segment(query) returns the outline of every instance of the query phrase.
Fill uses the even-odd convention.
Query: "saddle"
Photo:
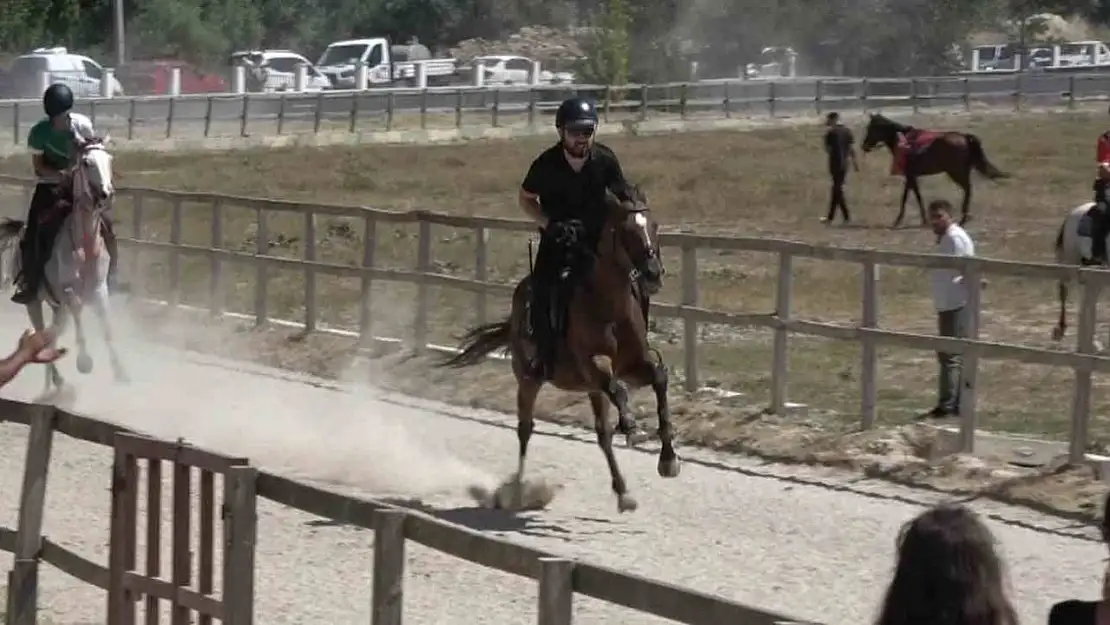
[[[902,135],[903,140],[898,143],[894,154],[891,171],[891,175],[904,175],[909,157],[918,155],[925,151],[942,133],[912,128]]]

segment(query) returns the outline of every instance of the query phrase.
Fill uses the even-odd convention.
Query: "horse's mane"
[[[903,132],[909,131],[914,129],[914,127],[910,125],[900,123],[881,114],[871,114],[871,123],[890,127],[898,131]]]

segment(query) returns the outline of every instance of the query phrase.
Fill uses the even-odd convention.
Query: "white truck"
[[[378,37],[337,41],[329,44],[316,64],[317,69],[329,78],[333,89],[354,89],[356,85],[356,74],[359,64],[367,66],[367,86],[417,86],[417,75],[416,62],[423,63],[428,86],[447,84],[456,75],[457,65],[454,58],[432,59],[429,49],[414,40],[406,45],[392,45],[387,38]]]

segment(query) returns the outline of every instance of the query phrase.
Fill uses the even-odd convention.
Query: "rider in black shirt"
[[[832,185],[831,197],[827,215],[823,221],[831,223],[838,207],[841,211],[845,223],[849,222],[850,218],[844,194],[843,186],[846,179],[849,162],[857,172],[858,168],[854,147],[854,138],[851,130],[842,124],[838,113],[830,112],[826,118],[826,124],[829,128],[825,134],[824,143],[825,150],[828,156],[828,164]]]
[[[552,307],[567,276],[576,250],[595,248],[606,217],[606,188],[623,200],[627,200],[626,185],[620,164],[612,150],[593,140],[599,119],[594,103],[580,98],[571,98],[563,102],[557,110],[555,124],[561,141],[539,155],[532,163],[522,184],[518,197],[520,208],[542,229],[532,277],[531,333],[536,345],[537,359],[532,363],[530,375],[545,380],[552,377],[555,352],[555,331],[563,331],[552,323]]]

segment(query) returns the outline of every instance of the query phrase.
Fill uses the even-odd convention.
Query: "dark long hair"
[[[941,505],[924,512],[903,526],[898,539],[898,561],[876,625],[1018,625],[1017,615],[1006,594],[1004,566],[994,547],[994,537],[974,512],[963,506]]]

